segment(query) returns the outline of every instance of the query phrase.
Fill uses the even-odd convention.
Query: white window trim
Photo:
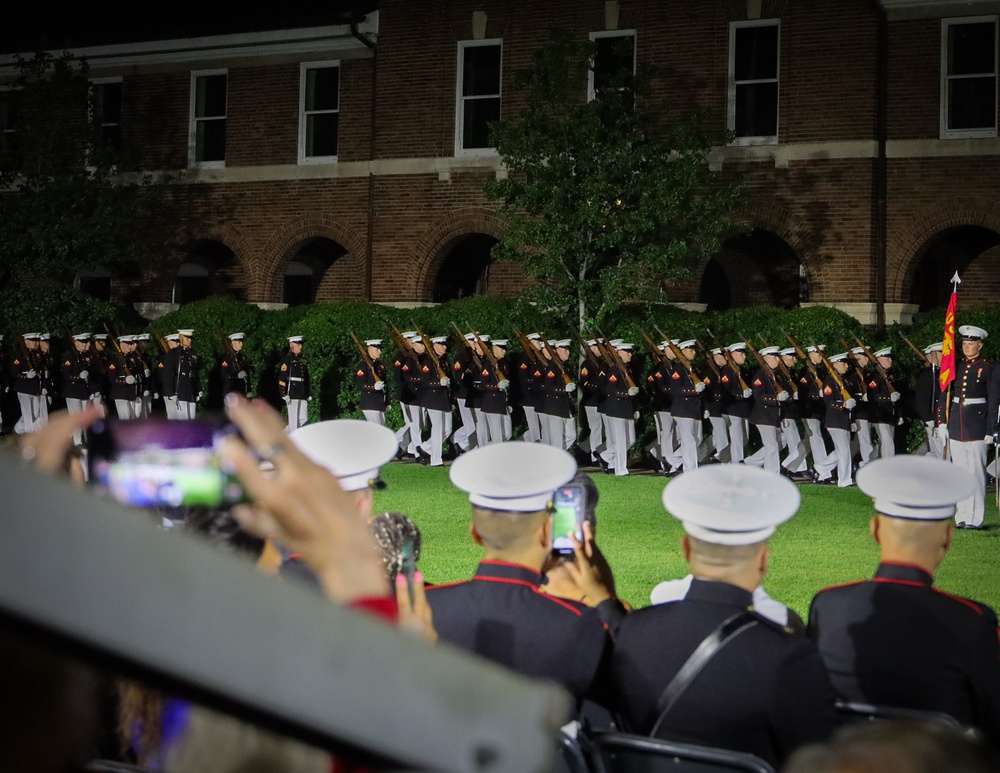
[[[210,120],[221,118],[228,121],[228,99],[229,95],[228,68],[216,69],[192,71],[190,76],[188,157],[188,167],[194,169],[218,169],[225,168],[225,159],[218,161],[204,161],[200,162],[196,160],[196,151],[197,123],[195,115],[196,105],[196,84],[199,77],[218,75],[227,75],[226,116],[213,116]]]
[[[340,107],[340,60],[329,60],[327,61],[306,62],[300,63],[300,89],[299,112],[298,147],[298,164],[303,165],[337,163],[339,156],[339,130],[338,134],[338,155],[328,156],[305,156],[307,119],[305,106],[307,70],[338,67],[338,104],[336,110],[311,111],[315,114],[337,113],[339,117]]]
[[[622,38],[629,37],[633,38],[633,50],[632,73],[634,77],[636,70],[637,48],[637,33],[636,29],[626,29],[624,30],[613,30],[597,32],[591,32],[588,37],[592,42],[604,38]],[[594,77],[596,77],[592,68],[588,71],[587,102],[593,101],[595,94]]]
[[[940,139],[981,138],[993,138],[998,136],[997,128],[996,101],[995,99],[994,125],[992,129],[952,130],[948,129],[948,32],[951,25],[993,22],[994,28],[994,65],[993,74],[995,85],[1000,82],[1000,70],[998,70],[998,49],[1000,49],[1000,24],[997,15],[962,17],[941,19],[941,37],[940,122]]]
[[[727,127],[729,131],[735,131],[736,104],[735,57],[736,45],[735,47],[736,30],[742,28],[773,26],[778,28],[776,76],[773,82],[777,82],[779,91],[776,109],[776,134],[771,136],[735,137],[730,145],[739,146],[744,146],[778,144],[778,136],[780,132],[780,89],[781,77],[780,66],[781,44],[781,24],[780,19],[761,19],[759,20],[730,22],[727,82],[728,86],[727,101]],[[755,82],[764,83],[770,83],[772,78]],[[740,84],[752,83],[748,81]]]
[[[494,157],[498,155],[496,148],[463,149],[463,100],[466,98],[462,97],[464,68],[464,52],[467,48],[500,45],[500,85],[501,115],[502,111],[503,50],[503,41],[501,37],[492,39],[458,41],[455,104],[455,157]]]

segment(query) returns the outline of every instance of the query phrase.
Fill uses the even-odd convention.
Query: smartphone
[[[416,570],[416,560],[414,539],[408,539],[403,542],[401,553],[401,558],[400,573],[405,577],[408,590],[410,604],[412,608],[414,600],[414,577]]]
[[[223,439],[239,434],[236,427],[224,419],[167,420],[162,418],[127,420],[105,419],[95,422],[89,433],[89,482],[124,504],[141,507],[225,506],[247,501],[245,489],[237,478],[223,470],[218,452]]]
[[[574,484],[561,487],[555,491],[553,499],[554,514],[553,523],[553,553],[560,555],[574,555],[573,544],[567,535],[570,531],[574,532],[578,540],[582,541],[583,537],[582,529],[587,503],[587,491],[582,485]]]

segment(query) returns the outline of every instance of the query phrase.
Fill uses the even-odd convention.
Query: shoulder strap
[[[649,734],[650,737],[655,737],[666,716],[685,690],[722,647],[745,630],[758,624],[756,616],[748,611],[740,611],[724,621],[702,641],[663,691],[657,703],[658,717]]]

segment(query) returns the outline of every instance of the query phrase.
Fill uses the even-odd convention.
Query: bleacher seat
[[[919,720],[933,722],[957,729],[963,729],[963,725],[951,715],[944,712],[921,710],[870,704],[859,702],[837,701],[836,706],[836,712],[842,724],[849,724],[862,721],[873,721],[883,719]]]
[[[594,736],[590,745],[591,762],[594,773],[715,773],[738,771],[749,773],[775,773],[775,769],[767,762],[751,754],[716,748],[651,738],[623,733],[608,733]]]

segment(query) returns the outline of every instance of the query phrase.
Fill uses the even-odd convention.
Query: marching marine
[[[289,351],[284,354],[279,363],[278,385],[280,394],[287,407],[288,417],[288,431],[290,432],[308,423],[308,402],[311,398],[310,384],[308,367],[305,359],[302,355],[303,343],[303,335],[288,336]]]

